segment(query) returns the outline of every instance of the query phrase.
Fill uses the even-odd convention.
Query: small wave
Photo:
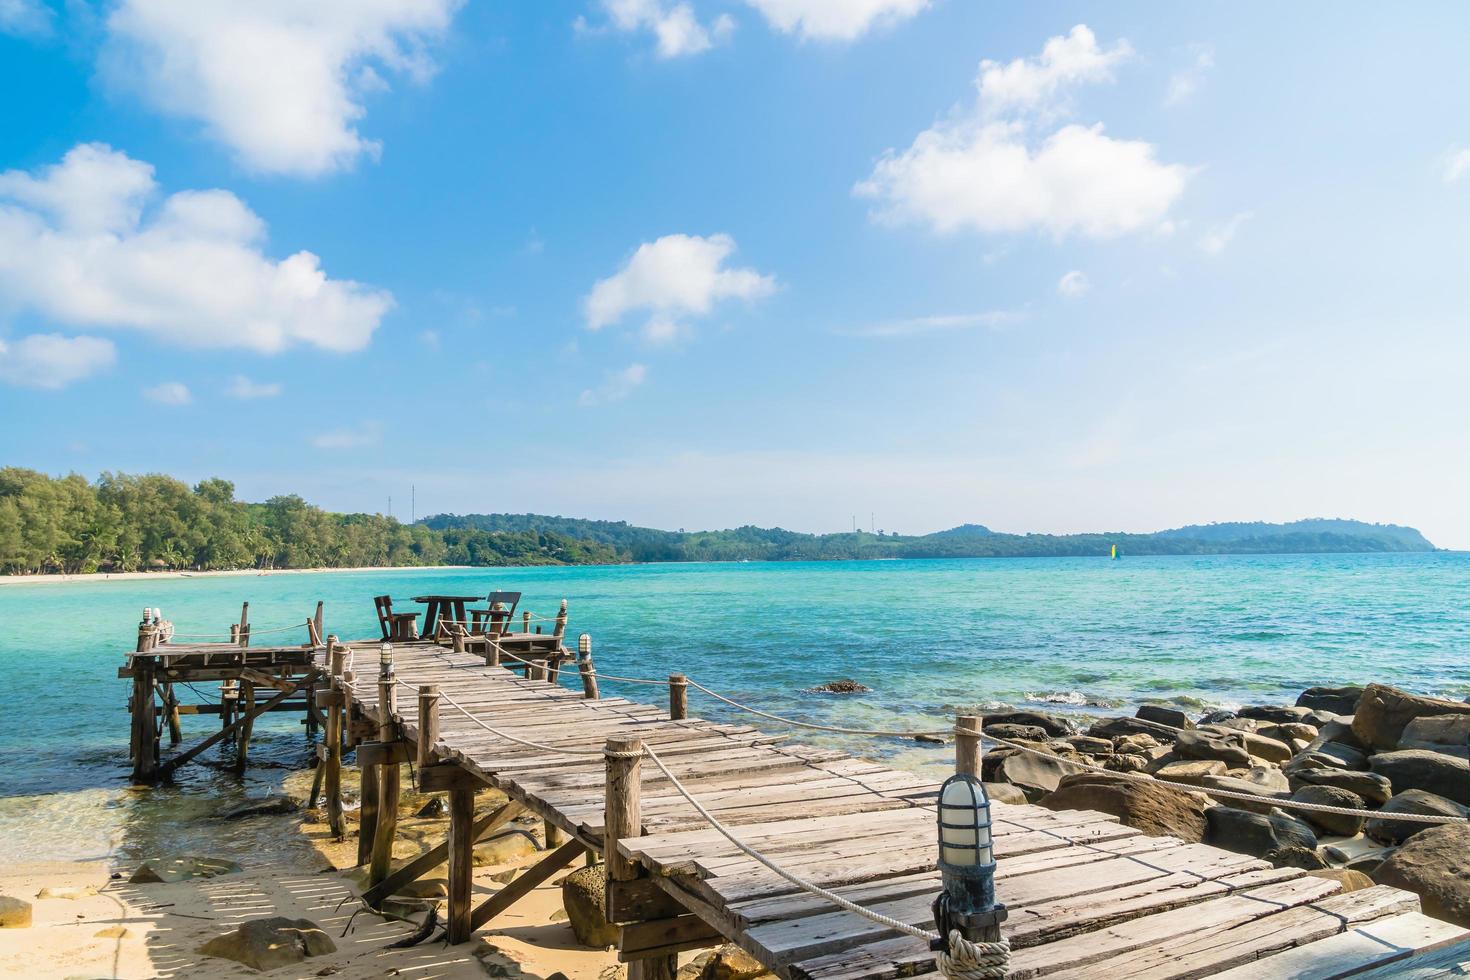
[[[1074,691],[1041,693],[1023,692],[1023,697],[1028,701],[1040,703],[1109,708],[1118,708],[1124,703],[1120,700]]]
[[[981,701],[962,704],[942,704],[939,709],[942,713],[951,714],[972,715],[993,713],[1014,710],[1016,706],[1009,702],[993,699],[986,699]]]

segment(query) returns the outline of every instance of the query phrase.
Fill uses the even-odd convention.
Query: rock
[[[991,724],[983,726],[984,734],[1014,741],[1044,741],[1049,737],[1044,729],[1038,726],[1023,725],[1010,723]]]
[[[1206,827],[1204,802],[1198,797],[1144,781],[1093,773],[1083,773],[1065,777],[1054,792],[1041,801],[1041,805],[1052,810],[1095,810],[1116,816],[1126,825],[1155,836],[1173,836],[1190,843],[1199,843],[1203,838]]]
[[[182,856],[151,859],[142,863],[129,879],[129,883],[172,883],[194,878],[208,878],[241,872],[242,868],[237,863],[224,859]]]
[[[394,894],[401,897],[426,899],[447,897],[447,878],[427,878],[408,883],[396,890]]]
[[[1255,733],[1241,733],[1247,752],[1254,758],[1264,759],[1269,762],[1282,763],[1290,759],[1294,753],[1291,747],[1284,742]]]
[[[0,895],[0,928],[26,928],[32,926],[32,906],[30,902],[10,896]]]
[[[865,693],[870,692],[870,688],[852,679],[841,679],[817,685],[807,690],[811,693],[831,693],[842,694]]]
[[[115,939],[121,939],[129,936],[129,931],[125,926],[119,925],[114,925],[102,929],[94,933],[94,938]]]
[[[1090,755],[1111,755],[1114,751],[1113,742],[1107,739],[1097,738],[1085,735],[1074,735],[1066,738],[1066,742],[1072,745],[1077,751]]]
[[[1139,718],[1118,717],[1098,722],[1089,727],[1086,734],[1094,737],[1114,739],[1119,736],[1126,736],[1144,734],[1151,736],[1159,742],[1172,742],[1178,734],[1172,728]]]
[[[44,887],[36,895],[36,899],[54,899],[75,900],[96,895],[98,893],[96,887],[89,886],[74,886]]]
[[[1292,867],[1311,872],[1326,869],[1328,864],[1316,851],[1297,846],[1289,846],[1275,849],[1263,857],[1277,867]]]
[[[749,980],[770,975],[762,965],[742,949],[734,944],[727,944],[707,953],[703,954],[694,961],[699,967],[698,972],[691,974],[696,980]]]
[[[473,864],[477,867],[493,866],[510,862],[536,852],[536,841],[528,834],[517,831],[512,831],[475,845],[473,852]]]
[[[1147,757],[1143,755],[1131,754],[1117,754],[1106,758],[1102,764],[1108,770],[1121,773],[1134,773],[1143,772],[1149,765]]]
[[[1375,749],[1395,749],[1407,724],[1417,718],[1449,715],[1470,714],[1470,704],[1450,700],[1418,696],[1384,685],[1370,684],[1364,691],[1354,714],[1352,728],[1361,743]]]
[[[217,815],[222,819],[232,820],[261,815],[277,815],[295,812],[300,808],[299,803],[289,797],[281,795],[271,795],[260,799],[249,800],[228,808]]]
[[[196,950],[203,955],[233,960],[262,971],[302,962],[307,958],[336,952],[336,946],[323,930],[310,920],[272,917],[247,921],[232,932],[208,941]]]
[[[1362,798],[1347,790],[1330,786],[1306,785],[1295,791],[1289,799],[1295,802],[1363,810],[1363,816],[1354,816],[1307,811],[1296,811],[1303,820],[1315,827],[1330,834],[1353,836],[1361,832],[1366,818],[1366,806]]]
[[[608,923],[605,912],[606,869],[603,863],[577,869],[564,877],[561,884],[563,905],[573,932],[582,945],[597,948],[605,948],[613,945],[618,941],[619,927]]]
[[[1324,844],[1323,852],[1330,860],[1343,865],[1347,865],[1362,858],[1371,856],[1381,860],[1387,857],[1392,852],[1392,848],[1387,848],[1365,836],[1346,838],[1339,838],[1328,844]]]
[[[1215,760],[1182,760],[1169,762],[1152,770],[1151,775],[1163,780],[1200,786],[1204,777],[1223,774],[1226,770],[1225,763]]]
[[[1112,739],[1113,752],[1123,754],[1143,754],[1160,746],[1160,741],[1148,733],[1138,733],[1130,735],[1119,736]]]
[[[1337,868],[1328,868],[1309,871],[1314,876],[1337,881],[1342,885],[1342,894],[1372,887],[1375,883],[1372,878],[1362,872]]]
[[[446,806],[442,797],[438,795],[433,795],[429,799],[415,814],[416,817],[425,818],[436,818],[443,815],[446,811]]]
[[[1285,724],[1269,725],[1259,729],[1258,733],[1265,737],[1288,743],[1294,740],[1302,740],[1309,743],[1318,737],[1319,731],[1317,727],[1303,723],[1287,723]]]
[[[1309,715],[1312,709],[1305,707],[1275,706],[1248,706],[1240,709],[1237,713],[1239,717],[1279,724],[1301,721]]]
[[[924,733],[920,733],[913,736],[914,741],[923,743],[936,744],[945,744],[945,739],[940,736]]]
[[[1428,716],[1414,719],[1405,726],[1399,741],[1399,749],[1412,748],[1432,750],[1466,758],[1470,741],[1470,713],[1460,715]]]
[[[1055,790],[1063,777],[1080,770],[1059,759],[1019,752],[1002,760],[995,771],[995,780],[1009,783],[1017,787],[1033,802]]]
[[[1352,715],[1356,710],[1364,689],[1357,686],[1329,687],[1320,686],[1307,689],[1297,699],[1297,706],[1312,709],[1322,710],[1343,715]]]
[[[1051,715],[1026,711],[1014,711],[1010,712],[988,713],[982,715],[983,727],[987,729],[993,724],[1015,724],[1041,727],[1049,737],[1061,738],[1076,733],[1076,729],[1070,721]]]
[[[1297,770],[1290,775],[1290,787],[1295,790],[1307,785],[1333,787],[1355,794],[1370,804],[1379,805],[1386,803],[1392,794],[1391,784],[1386,777],[1374,773],[1319,768]]]
[[[1313,740],[1312,748],[1316,748],[1318,743],[1331,741],[1341,743],[1366,754],[1367,746],[1362,743],[1354,732],[1351,725],[1351,717],[1340,720],[1332,720],[1318,726],[1318,734]]]
[[[1265,797],[1275,800],[1284,800],[1290,797],[1289,786],[1278,771],[1258,767],[1247,771],[1245,776],[1207,776],[1202,781],[1202,786],[1207,789],[1216,789]],[[1269,813],[1274,803],[1227,799],[1220,799],[1221,804],[1231,807],[1261,813]]]
[[[1358,750],[1342,743],[1314,741],[1307,751],[1292,756],[1282,767],[1289,772],[1302,769],[1322,768],[1366,771],[1368,767],[1368,757]]]
[[[1008,783],[994,782],[986,782],[982,784],[990,801],[1018,805],[1024,805],[1029,802],[1024,792],[1018,787]]]
[[[1315,834],[1299,821],[1274,814],[1264,814],[1223,806],[1215,806],[1206,811],[1207,829],[1205,842],[1228,850],[1264,858],[1269,854],[1287,848],[1299,848],[1314,852],[1318,846]]]
[[[1160,705],[1143,705],[1138,708],[1135,714],[1136,718],[1161,724],[1180,729],[1194,729],[1194,724],[1182,711]]]
[[[1369,761],[1372,771],[1388,778],[1395,792],[1400,793],[1409,789],[1421,789],[1463,804],[1470,804],[1470,761],[1424,749],[1407,749],[1375,754]]]
[[[1216,724],[1221,723],[1236,717],[1235,712],[1228,710],[1218,710],[1208,713],[1200,718],[1198,724]]]
[[[1248,766],[1250,762],[1249,753],[1240,745],[1220,735],[1204,731],[1187,731],[1179,733],[1175,742],[1175,752],[1186,758],[1206,760],[1218,760],[1229,766]]]
[[[1417,834],[1384,863],[1374,876],[1376,882],[1409,890],[1421,896],[1424,913],[1470,928],[1470,825],[1457,824],[1434,827]]]
[[[1388,844],[1399,844],[1435,825],[1426,823],[1387,819],[1384,815],[1396,813],[1409,813],[1461,817],[1470,815],[1470,809],[1443,797],[1421,790],[1411,789],[1394,795],[1365,825],[1365,833],[1375,840]]]
[[[1233,730],[1247,732],[1255,732],[1260,728],[1262,723],[1256,720],[1232,716],[1226,720],[1216,723],[1207,723],[1201,722],[1198,727],[1204,728],[1226,730]]]

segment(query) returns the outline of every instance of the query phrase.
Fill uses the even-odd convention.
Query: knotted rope
[[[948,936],[949,949],[936,952],[935,962],[940,973],[954,980],[998,980],[1007,976],[1010,956],[1010,944],[1004,940],[996,942],[984,942],[967,940],[958,930],[951,930]]]

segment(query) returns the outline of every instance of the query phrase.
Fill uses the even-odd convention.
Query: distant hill
[[[1198,525],[1146,534],[1106,533],[1060,535],[998,533],[980,524],[968,524],[918,537],[856,531],[820,535],[749,526],[717,531],[668,531],[615,522],[530,514],[435,515],[420,523],[440,531],[477,531],[510,534],[540,533],[593,543],[614,550],[623,561],[828,560],[888,558],[1102,556],[1115,544],[1125,555],[1398,552],[1433,551],[1433,546],[1413,528],[1345,520],[1311,519],[1284,524],[1246,523]]]

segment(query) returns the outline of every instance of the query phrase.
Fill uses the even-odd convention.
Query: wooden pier
[[[211,670],[275,688],[283,699],[307,680],[325,732],[318,779],[334,830],[342,832],[340,781],[343,742],[353,746],[364,777],[358,859],[370,869],[369,907],[447,861],[449,872],[447,939],[459,943],[584,854],[601,855],[608,867],[607,916],[621,925],[618,952],[631,980],[674,977],[677,953],[728,941],[738,944],[780,977],[837,980],[915,976],[936,970],[928,945],[806,892],[749,856],[709,824],[642,750],[650,747],[685,788],[746,844],[802,878],[888,917],[931,929],[930,904],[940,888],[935,859],[937,781],[830,750],[795,744],[752,727],[689,717],[683,676],[670,677],[667,708],[601,694],[589,656],[578,658],[578,691],[558,685],[556,671],[571,655],[517,673],[452,630],[445,642],[394,643],[391,680],[378,676],[379,640],[250,650],[250,662],[205,661],[225,652],[182,649],[134,654],[130,676],[189,678]],[[1011,912],[1002,932],[1011,944],[1011,977],[1344,977],[1375,968],[1412,967],[1420,955],[1470,941],[1466,930],[1421,914],[1418,896],[1381,885],[1345,894],[1337,881],[1205,845],[1146,835],[1105,814],[993,803],[997,891]],[[547,850],[542,859],[477,906],[471,902],[471,856],[475,842],[526,810],[546,821]],[[448,793],[449,828],[446,843],[394,870],[390,863],[402,764],[412,761],[422,791]],[[970,771],[978,762],[977,719],[959,720],[956,765]],[[503,790],[510,802],[476,820],[473,794],[486,786]]]

